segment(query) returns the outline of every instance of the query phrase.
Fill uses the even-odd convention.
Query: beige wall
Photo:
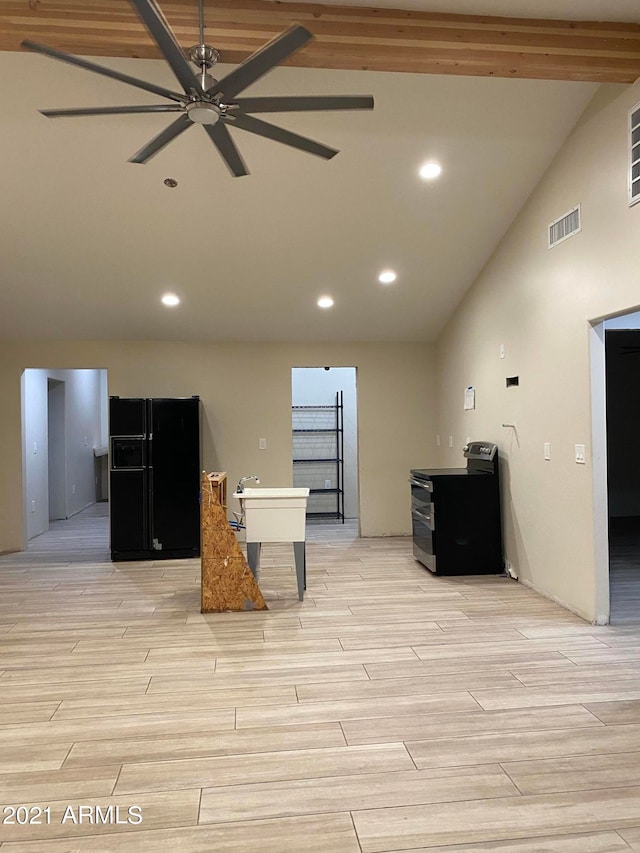
[[[438,433],[454,435],[454,449],[449,451],[443,439],[438,464],[458,464],[461,445],[467,436],[499,442],[503,461],[503,508],[507,557],[523,580],[591,620],[596,618],[596,582],[592,479],[589,320],[636,308],[640,303],[640,205],[629,208],[626,195],[627,110],[640,101],[639,83],[630,88],[602,87],[437,343]],[[582,203],[583,231],[551,250],[547,249],[547,225],[578,203]],[[477,410],[463,412],[463,391],[468,384],[476,387]],[[586,444],[587,465],[574,462],[574,444]],[[520,387],[506,389],[505,377],[519,374]],[[544,462],[543,442],[551,442],[552,460]],[[505,359],[499,359],[500,343],[505,345]],[[500,202],[499,198],[488,200],[488,209]],[[515,423],[516,429],[502,427],[503,423]]]
[[[79,341],[0,342],[0,398],[2,402],[2,440],[0,444],[0,552],[23,548],[20,379],[22,370],[29,367],[77,368],[88,367],[108,369],[109,394],[124,396],[189,396],[197,393],[203,400],[203,466],[208,470],[226,470],[233,486],[242,474],[257,473],[264,485],[291,484],[291,368],[295,366],[356,366],[357,372],[361,514],[362,536],[410,534],[409,468],[433,464],[435,456],[433,436],[433,348],[424,344],[298,345]],[[258,437],[267,437],[267,451],[258,451]]]

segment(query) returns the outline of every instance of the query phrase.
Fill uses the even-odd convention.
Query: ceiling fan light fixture
[[[204,101],[195,101],[186,105],[187,115],[192,122],[203,125],[213,125],[217,123],[222,113],[220,108],[216,104]]]

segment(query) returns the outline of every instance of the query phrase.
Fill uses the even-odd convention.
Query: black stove
[[[475,441],[466,445],[463,454],[467,461],[466,468],[412,469],[410,473],[414,556],[434,574],[449,575],[474,574],[494,574],[503,572],[499,474],[499,461],[497,445],[484,441]]]

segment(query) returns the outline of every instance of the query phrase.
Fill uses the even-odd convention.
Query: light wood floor
[[[264,546],[262,584],[269,612],[200,615],[198,561],[111,564],[106,558],[104,507],[57,525],[22,554],[0,558],[0,789],[3,804],[50,806],[50,823],[0,826],[0,852],[177,851],[188,853],[369,853],[380,852],[613,853],[640,851],[640,623],[593,627],[513,581],[497,577],[435,578],[412,559],[410,539],[357,540],[354,523],[329,536],[327,529],[309,529],[307,594],[303,605],[297,602],[292,550],[285,546]],[[61,822],[68,806],[113,809],[110,824]],[[142,824],[126,824],[129,806],[142,809]]]
[[[610,554],[610,593],[611,621],[615,624],[638,621],[640,617],[640,517],[611,519],[609,532]]]

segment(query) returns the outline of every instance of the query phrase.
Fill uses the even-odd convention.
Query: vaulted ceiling
[[[635,0],[558,0],[552,6],[544,0],[419,0],[398,0],[404,10],[235,0],[205,4],[208,40],[221,51],[223,63],[236,63],[292,22],[302,22],[317,38],[292,58],[291,67],[277,68],[253,86],[250,94],[374,94],[374,112],[283,114],[277,123],[342,150],[328,162],[237,130],[234,137],[253,174],[232,179],[201,127],[184,134],[144,166],[126,160],[169,122],[160,115],[46,119],[37,112],[43,108],[155,103],[157,99],[110,80],[16,48],[27,37],[79,55],[111,57],[100,63],[171,88],[176,83],[126,2],[11,2],[0,0],[0,98],[4,204],[0,211],[0,336],[7,337],[206,339],[246,341],[433,340],[487,260],[601,82],[629,83],[640,74],[640,17]],[[182,46],[197,43],[197,1],[160,3]],[[416,176],[421,162],[439,160],[444,174],[427,184]],[[169,311],[158,300],[167,289],[180,294],[182,305]],[[387,266],[399,273],[395,285],[382,287],[377,273]],[[322,313],[314,302],[323,292],[333,295],[336,306]],[[575,23],[600,16],[604,9],[609,24]],[[178,182],[172,190],[162,182],[169,176]],[[494,21],[509,8],[510,20]],[[530,20],[536,12],[553,19]]]

